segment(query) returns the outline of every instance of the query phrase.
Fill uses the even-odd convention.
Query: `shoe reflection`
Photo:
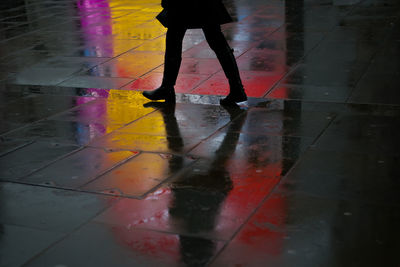
[[[226,166],[229,159],[234,152],[240,136],[240,130],[246,119],[246,111],[242,110],[238,105],[222,107],[230,114],[231,120],[235,119],[235,124],[230,124],[222,141],[212,158],[201,165],[201,169],[197,169],[191,170],[180,176],[177,180],[173,181],[171,186],[172,198],[169,207],[169,217],[171,221],[171,225],[178,227],[180,231],[188,234],[188,236],[179,235],[181,259],[187,266],[204,266],[211,259],[215,252],[217,244],[213,239],[209,238],[218,224],[217,220],[221,205],[224,201],[233,187],[233,184]],[[182,138],[177,120],[175,116],[175,104],[162,102],[151,102],[145,105],[157,108],[162,115],[165,124],[167,136],[174,137],[168,139],[168,145],[171,150],[177,153],[183,152],[184,141]],[[174,157],[169,164],[171,172],[175,172],[179,168],[183,167],[183,162],[175,162],[179,160],[183,161],[181,157]],[[234,125],[235,131],[232,130]]]

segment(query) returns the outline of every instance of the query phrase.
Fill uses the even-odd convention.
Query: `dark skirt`
[[[156,18],[166,27],[183,27],[188,29],[199,28],[203,28],[212,25],[219,25],[231,22],[233,21],[222,2],[219,0],[164,0],[163,3],[164,10]]]

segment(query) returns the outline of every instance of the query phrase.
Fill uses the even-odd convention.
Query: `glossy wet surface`
[[[201,30],[189,30],[184,38],[182,64],[176,87],[177,103],[171,106],[161,102],[149,103],[139,91],[156,89],[162,79],[165,30],[154,18],[160,10],[159,0],[83,0],[35,1],[2,1],[0,8],[0,266],[305,266],[398,266],[400,210],[400,142],[398,138],[400,127],[399,73],[400,5],[396,0],[313,1],[237,0],[227,1],[227,7],[238,22],[223,26],[223,31],[234,50],[249,100],[237,107],[220,107],[219,96],[228,94],[228,85],[217,59],[206,43]]]

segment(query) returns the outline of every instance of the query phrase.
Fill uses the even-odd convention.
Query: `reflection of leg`
[[[248,100],[244,90],[235,58],[232,50],[226,40],[219,26],[213,26],[211,27],[207,27],[203,29],[206,39],[208,43],[211,48],[215,52],[218,59],[229,82],[230,88],[230,93],[225,99],[221,100],[221,104],[231,104]]]
[[[216,243],[215,241],[208,239],[196,237],[187,237],[180,235],[179,237],[181,250],[181,254],[182,260],[185,264],[187,266],[195,267],[199,267],[206,266],[209,261],[215,253]]]
[[[157,108],[162,115],[166,131],[167,136],[168,146],[173,152],[180,153],[183,151],[183,140],[181,136],[177,120],[175,116],[175,103],[152,102],[144,104],[144,107],[150,107]]]
[[[231,122],[223,140],[221,144],[215,153],[216,157],[212,165],[216,168],[220,168],[221,165],[225,165],[226,162],[234,153],[241,134],[241,130],[246,120],[247,115],[247,111],[242,109],[237,106],[232,105],[224,107],[231,116]]]
[[[158,100],[175,101],[175,93],[174,88],[178,75],[181,62],[182,43],[186,29],[184,28],[169,28],[166,35],[166,47],[164,65],[164,71],[163,80],[161,86],[157,89],[153,91],[146,91],[142,94],[149,99],[154,100]]]

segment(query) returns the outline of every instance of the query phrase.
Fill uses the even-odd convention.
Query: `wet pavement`
[[[396,0],[286,0],[228,0],[226,5],[237,22],[223,26],[224,33],[234,50],[249,100],[236,107],[221,107],[218,100],[228,93],[228,85],[217,59],[206,43],[201,30],[189,30],[184,38],[182,67],[177,81],[177,105],[146,101],[139,91],[155,89],[162,80],[165,30],[154,18],[160,10],[160,0],[51,0],[13,1],[0,2],[0,266],[305,266],[399,266],[400,212],[400,142],[398,136],[400,125],[400,3]]]

